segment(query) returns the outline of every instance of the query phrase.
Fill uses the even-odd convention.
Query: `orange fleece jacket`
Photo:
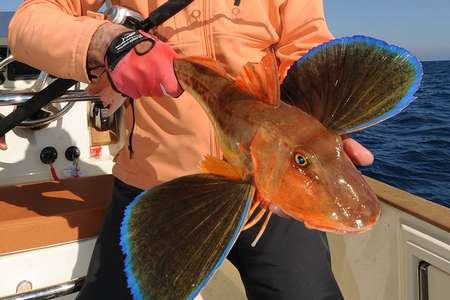
[[[167,42],[180,54],[208,56],[224,63],[234,76],[247,61],[257,62],[272,49],[278,59],[280,76],[284,76],[291,63],[303,55],[311,48],[332,38],[324,19],[322,0],[243,0],[237,8],[232,0],[195,0],[192,4],[157,28],[154,33]],[[134,156],[130,160],[127,143],[117,156],[113,174],[126,183],[141,188],[148,188],[156,184],[181,176],[198,172],[198,164],[204,154],[220,155],[212,127],[206,115],[191,95],[185,93],[175,100],[164,97],[156,98],[143,98],[135,101],[136,125],[133,137]],[[99,0],[26,0],[17,11],[9,27],[9,45],[13,54],[21,61],[60,77],[89,82],[86,69],[86,56],[92,35],[105,21],[87,17],[87,12],[97,10],[104,2]],[[113,0],[112,3],[136,10],[144,16],[167,0],[136,0]],[[128,107],[126,115],[127,129],[131,128],[131,111]]]

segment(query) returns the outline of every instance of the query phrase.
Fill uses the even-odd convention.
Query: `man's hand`
[[[343,144],[344,150],[349,157],[353,162],[355,165],[364,166],[368,166],[372,164],[374,160],[374,156],[373,155],[369,150],[353,139],[344,136],[343,139]]]
[[[179,97],[183,91],[175,75],[173,68],[173,61],[176,55],[175,51],[171,47],[157,39],[157,38],[143,31],[130,31],[121,34],[113,40],[106,53],[105,58],[106,68],[110,79],[116,90],[125,95],[134,99],[140,98],[146,96],[158,96],[169,95],[173,97]]]
[[[7,148],[8,148],[6,143],[5,136],[1,137],[0,138],[0,150],[7,150]]]
[[[88,52],[87,65],[90,70],[106,67],[109,74],[109,78],[114,88],[120,93],[124,95],[135,99],[145,96],[161,96],[165,94],[169,94],[173,97],[177,97],[182,93],[182,89],[175,76],[173,68],[173,60],[176,54],[172,48],[166,44],[160,41],[154,36],[142,31],[133,31],[121,25],[110,23],[106,23],[98,28],[91,41]]]

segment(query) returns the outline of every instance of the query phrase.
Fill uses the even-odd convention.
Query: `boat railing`
[[[20,105],[26,102],[36,94],[36,92],[4,91],[0,91],[0,106]],[[67,102],[93,101],[99,100],[99,98],[94,96],[90,96],[86,94],[83,90],[74,90],[72,91],[68,91],[62,96],[52,101],[52,103]]]
[[[80,277],[67,282],[39,289],[37,289],[4,297],[0,297],[0,300],[31,300],[52,299],[72,294],[78,292],[81,288],[86,277]]]
[[[44,116],[33,117],[22,122],[19,127],[34,128],[48,124],[60,118],[70,110],[76,102],[85,101],[100,101],[99,97],[89,95],[81,88],[81,84],[79,83],[75,85],[74,89],[68,91],[63,95],[53,100],[49,104],[41,109],[48,114]],[[7,106],[16,106],[21,105],[29,101],[33,96],[51,83],[55,78],[51,76],[46,72],[41,72],[36,80],[34,81],[32,86],[24,90],[16,90],[0,89],[0,107]],[[0,61],[0,73],[10,64],[16,61],[14,57],[11,55]]]

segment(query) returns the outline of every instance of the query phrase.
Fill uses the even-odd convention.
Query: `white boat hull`
[[[418,277],[418,263],[423,260],[428,262],[442,274],[435,275],[436,280],[428,280],[431,284],[429,288],[430,300],[450,300],[450,233],[403,212],[385,203],[382,203],[382,215],[376,226],[370,231],[358,236],[348,236],[328,235],[331,250],[334,273],[340,287],[347,300],[405,300],[418,299],[419,284]],[[446,282],[445,285],[432,284],[437,280]]]

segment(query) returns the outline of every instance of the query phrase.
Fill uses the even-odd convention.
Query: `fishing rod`
[[[40,109],[47,105],[55,99],[60,97],[65,94],[67,90],[75,85],[79,81],[68,79],[57,79],[41,91],[37,93],[22,105],[18,106],[15,110],[5,117],[0,120],[0,137],[4,135],[24,121],[40,111]],[[173,16],[193,2],[193,0],[169,0],[149,14],[149,17],[142,21],[134,23],[135,29],[140,29],[148,32],[153,28],[160,25],[168,19]]]

